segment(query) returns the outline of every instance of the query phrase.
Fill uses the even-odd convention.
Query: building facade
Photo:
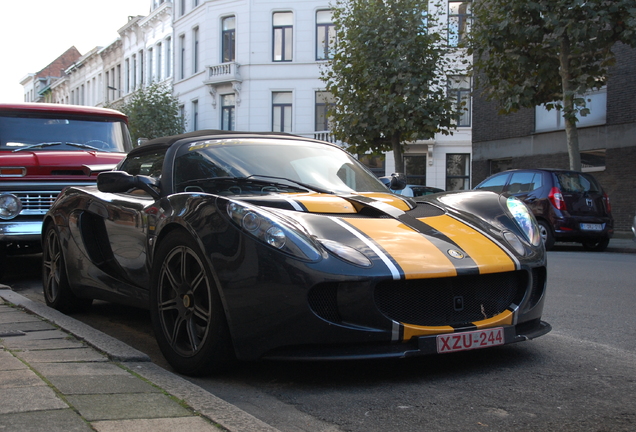
[[[326,111],[331,99],[320,76],[331,55],[335,32],[329,0],[151,0],[149,16],[129,17],[128,22],[118,30],[120,38],[105,48],[96,48],[68,68],[66,80],[58,83],[54,102],[114,107],[136,91],[153,82],[164,82],[172,87],[174,95],[179,99],[184,131],[211,129],[285,132],[331,141]],[[431,140],[409,144],[405,150],[405,164],[409,182],[452,190],[470,188],[471,171],[471,117],[470,80],[463,76],[454,78],[449,86],[449,95],[467,106],[468,110],[458,120],[458,129],[450,136],[440,135]],[[470,26],[470,2],[446,1],[443,17],[450,44],[457,45]],[[360,155],[361,159],[379,176],[394,173],[393,153],[383,155]]]
[[[636,128],[636,50],[618,43],[614,49],[618,63],[609,71],[606,89],[586,95],[586,102],[591,111],[590,115],[580,118],[578,125],[579,142],[583,171],[589,172],[599,180],[610,198],[616,231],[629,231],[636,208]],[[503,116],[497,114],[497,104],[483,99],[477,89],[474,96],[473,157],[473,186],[492,174],[509,168],[570,168],[564,129],[559,112],[546,110],[540,107],[521,110],[514,114]]]

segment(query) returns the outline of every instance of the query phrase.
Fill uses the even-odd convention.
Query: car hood
[[[91,173],[87,166],[110,165],[115,166],[120,160],[124,158],[125,154],[121,153],[112,153],[92,151],[48,151],[41,151],[0,152],[2,160],[2,165],[6,167],[25,167],[27,171],[27,177],[40,176],[90,176]]]
[[[387,263],[395,269],[394,277],[410,279],[503,272],[519,269],[519,261],[508,245],[492,233],[498,231],[492,226],[493,221],[502,220],[502,211],[496,194],[486,193],[489,203],[484,211],[480,208],[471,208],[470,202],[483,198],[484,193],[463,192],[466,197],[464,210],[445,205],[438,197],[416,202],[408,198],[386,193],[367,193],[347,195],[309,194],[288,194],[246,198],[241,197],[241,201],[265,207],[285,209],[285,216],[294,218],[310,229],[315,237],[334,239],[346,244],[375,248],[387,257]],[[500,226],[501,230],[514,229],[512,224],[508,227]]]

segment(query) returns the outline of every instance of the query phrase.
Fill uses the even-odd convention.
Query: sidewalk
[[[81,431],[116,432],[172,432],[177,431],[200,432],[220,431],[241,432],[277,432],[274,428],[184,379],[153,364],[146,355],[121,342],[40,303],[34,302],[0,285],[0,404],[0,430],[25,432],[32,431],[62,432]]]

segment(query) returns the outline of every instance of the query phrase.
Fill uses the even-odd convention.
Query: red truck
[[[118,111],[101,108],[55,104],[29,103],[0,104],[0,278],[3,274],[7,253],[27,253],[39,251],[43,217],[62,189],[70,185],[94,185],[98,172],[113,168],[132,147],[126,116]]]

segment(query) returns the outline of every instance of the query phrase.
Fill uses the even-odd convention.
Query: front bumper
[[[261,358],[272,360],[301,360],[310,361],[343,360],[377,359],[400,358],[437,354],[437,335],[413,337],[410,341],[403,343],[332,346],[308,346],[280,348],[266,354]],[[551,325],[539,319],[516,325],[504,326],[504,345],[530,340],[544,335],[551,331]],[[461,331],[455,334],[462,334]]]
[[[0,221],[0,242],[40,242],[41,238],[42,220],[23,221],[13,220],[8,221]]]

